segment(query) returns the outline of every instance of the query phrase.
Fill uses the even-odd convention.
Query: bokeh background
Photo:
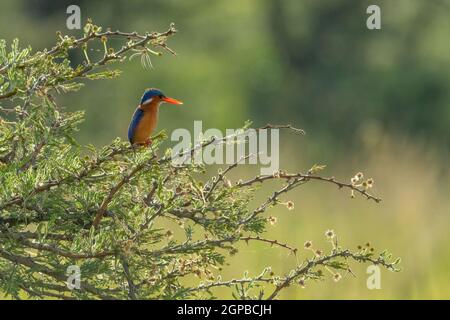
[[[335,229],[342,245],[354,248],[369,241],[378,252],[386,248],[402,259],[403,272],[394,274],[382,270],[381,290],[368,290],[366,268],[361,266],[354,268],[355,280],[349,275],[337,283],[327,279],[322,283],[309,283],[306,289],[291,286],[280,298],[303,299],[325,298],[388,299],[450,298],[450,199],[449,195],[450,79],[450,0],[369,0],[256,0],[240,1],[218,0],[100,1],[2,0],[0,14],[0,37],[9,41],[18,37],[23,46],[30,45],[36,50],[53,46],[56,30],[75,35],[81,33],[66,30],[67,6],[74,3],[80,5],[83,23],[89,16],[99,25],[125,31],[163,31],[174,21],[180,32],[168,42],[179,55],[154,57],[152,70],[144,70],[137,59],[122,65],[123,75],[118,79],[93,82],[79,92],[60,98],[68,110],[86,109],[86,120],[79,132],[79,141],[100,146],[119,136],[125,139],[129,119],[144,89],[151,86],[161,88],[168,94],[185,101],[185,108],[164,108],[159,125],[169,131],[181,127],[193,130],[193,120],[202,120],[205,128],[238,128],[249,118],[256,125],[271,123],[289,123],[305,130],[308,135],[300,137],[286,132],[281,135],[281,166],[292,171],[303,171],[315,163],[328,164],[325,174],[348,181],[358,170],[375,179],[374,193],[383,198],[382,203],[376,204],[360,198],[350,199],[349,193],[326,184],[309,183],[284,199],[295,201],[295,210],[289,211],[281,206],[270,213],[279,219],[268,231],[268,236],[301,248],[305,240],[312,240],[317,249],[328,250],[323,234],[326,229]],[[277,273],[286,271],[309,254],[301,249],[295,257],[279,249],[256,243],[249,246],[243,244],[238,255],[223,270],[223,278],[239,277],[246,269],[252,274],[259,273],[264,266],[271,265]],[[382,29],[371,31],[366,28],[366,9],[371,3],[381,6]],[[247,176],[255,172],[255,167],[242,167],[235,178]],[[262,189],[254,201],[266,199],[268,189]],[[219,291],[218,297],[229,297],[228,293]]]

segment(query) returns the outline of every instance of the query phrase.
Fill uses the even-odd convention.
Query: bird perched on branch
[[[152,88],[146,90],[143,95],[141,101],[133,115],[131,122],[128,129],[128,138],[131,144],[134,144],[147,146],[151,144],[150,136],[156,127],[157,126],[159,106],[164,102],[177,105],[183,104],[181,101],[168,97],[158,89]]]

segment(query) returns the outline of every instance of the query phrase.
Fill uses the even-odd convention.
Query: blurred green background
[[[56,30],[75,35],[81,32],[65,30],[67,5],[80,5],[83,23],[89,16],[99,25],[125,31],[164,31],[172,21],[180,31],[168,43],[179,54],[175,57],[168,55],[153,58],[154,70],[144,70],[137,59],[119,67],[124,71],[119,79],[92,82],[80,92],[72,93],[60,98],[68,110],[86,109],[86,120],[78,133],[81,143],[107,144],[117,136],[125,138],[130,117],[145,87],[156,87],[185,102],[185,108],[164,108],[160,118],[160,127],[169,131],[181,127],[193,130],[193,120],[203,120],[203,128],[238,128],[249,118],[258,126],[268,123],[289,123],[307,131],[304,137],[283,133],[281,137],[281,167],[294,171],[306,170],[315,162],[329,165],[325,173],[347,181],[358,171],[375,179],[375,193],[384,199],[380,205],[359,198],[350,200],[348,192],[321,183],[310,183],[288,196],[295,204],[295,210],[289,211],[282,207],[271,212],[279,221],[268,230],[268,236],[301,248],[304,240],[312,240],[318,249],[328,250],[323,234],[326,229],[335,229],[342,245],[353,247],[370,241],[377,251],[387,248],[402,259],[403,272],[396,274],[382,271],[381,290],[367,290],[365,267],[355,267],[356,279],[348,275],[340,282],[311,283],[306,289],[291,286],[280,298],[324,298],[389,299],[450,298],[450,208],[449,185],[450,89],[450,0],[399,0],[393,1],[327,0],[172,1],[79,1],[3,0],[0,13],[0,38],[19,38],[23,46],[30,44],[36,50],[53,46]],[[278,272],[287,271],[309,254],[300,250],[296,258],[281,250],[257,244],[243,245],[240,252],[223,271],[224,278],[239,277],[246,269],[253,275],[269,264]],[[382,29],[371,31],[366,28],[366,9],[371,3],[381,6]],[[256,168],[241,167],[237,178],[251,175]],[[256,200],[264,200],[269,189],[262,189]],[[230,297],[226,292],[218,291],[219,297]]]

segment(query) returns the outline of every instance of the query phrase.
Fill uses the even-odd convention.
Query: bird
[[[176,105],[182,105],[184,103],[174,98],[167,97],[161,90],[154,88],[150,88],[145,90],[140,102],[133,115],[128,130],[128,140],[133,145],[148,146],[152,143],[150,136],[157,126],[159,107],[163,102]]]

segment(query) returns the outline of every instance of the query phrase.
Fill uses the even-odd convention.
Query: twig
[[[288,180],[297,178],[303,181],[311,180],[315,180],[327,182],[337,185],[340,189],[344,187],[355,191],[363,195],[368,199],[374,200],[375,202],[379,203],[382,199],[374,196],[368,193],[365,189],[361,189],[349,183],[339,182],[333,177],[323,177],[314,175],[299,173],[290,174],[281,172],[277,175],[260,175],[253,178],[247,181],[242,182],[237,184],[240,187],[250,186],[255,183],[262,182],[266,180],[275,179],[286,179]]]
[[[268,243],[272,246],[277,246],[282,247],[292,252],[295,256],[298,250],[299,249],[289,246],[288,244],[279,242],[278,240],[274,240],[263,238],[259,236],[254,237],[252,236],[248,236],[246,237],[242,237],[238,240],[246,241],[247,243],[250,241],[258,241]]]
[[[124,273],[125,277],[128,283],[129,291],[129,296],[132,300],[136,300],[138,299],[136,291],[137,288],[132,279],[131,274],[129,270],[129,265],[127,260],[122,254],[120,258]]]
[[[150,159],[141,163],[131,170],[131,172],[123,177],[118,183],[111,188],[108,194],[104,199],[101,205],[96,214],[93,224],[94,227],[97,228],[110,203],[113,199],[115,195],[124,185],[128,183],[130,179],[134,177],[134,176],[148,165],[156,156],[154,154]]]
[[[285,277],[284,279],[275,289],[269,296],[266,300],[272,300],[277,297],[280,291],[288,286],[297,278],[303,275],[308,273],[311,269],[319,265],[325,265],[329,261],[333,259],[341,257],[344,258],[351,258],[356,261],[363,262],[369,262],[377,265],[381,265],[392,271],[399,271],[395,268],[393,263],[388,263],[381,259],[374,259],[367,255],[353,253],[349,250],[344,250],[342,251],[335,251],[334,253],[322,257],[309,260],[304,264],[300,266],[290,275]]]
[[[268,124],[264,126],[259,128],[254,129],[256,130],[256,131],[268,129],[289,129],[297,133],[304,135],[305,133],[306,132],[302,129],[296,128],[289,124],[287,125],[276,125]]]
[[[280,189],[274,192],[268,199],[268,200],[261,205],[252,212],[248,217],[243,220],[240,224],[245,224],[249,222],[251,220],[257,215],[267,210],[267,209],[270,204],[274,204],[278,202],[278,197],[282,194],[288,192],[300,184],[302,184],[305,182],[302,180],[297,178],[290,181],[284,186]]]
[[[249,155],[242,157],[227,167],[224,171],[219,173],[212,185],[207,191],[205,196],[205,200],[206,200],[210,197],[214,190],[217,186],[219,182],[223,180],[224,176],[230,171],[238,166],[239,163],[244,162],[249,158],[255,155],[251,154],[250,154]]]
[[[253,278],[233,279],[226,281],[214,281],[209,283],[203,284],[202,284],[197,287],[190,288],[185,291],[186,293],[190,292],[203,291],[208,291],[213,288],[218,287],[229,287],[233,285],[240,284],[259,283],[257,282],[268,283],[273,283],[274,279],[271,277],[265,277],[266,271],[265,269],[261,274]]]

